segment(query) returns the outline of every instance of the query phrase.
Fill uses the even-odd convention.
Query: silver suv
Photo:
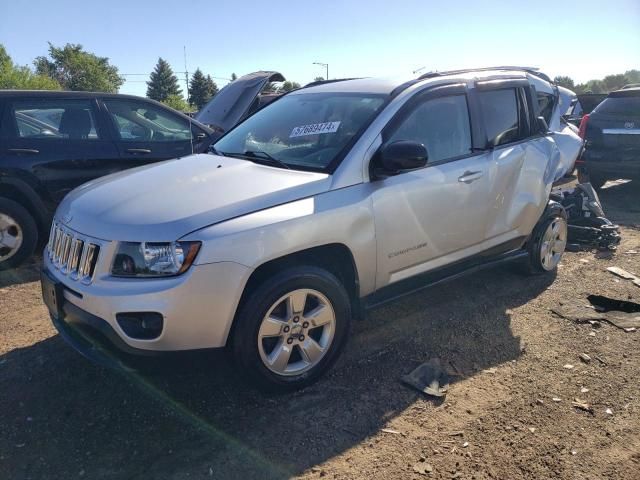
[[[249,117],[216,142],[212,152],[111,175],[76,188],[59,206],[44,257],[42,281],[44,300],[60,333],[87,357],[110,363],[102,338],[125,352],[143,354],[229,346],[241,370],[263,387],[298,388],[316,380],[337,359],[346,342],[351,319],[367,309],[412,290],[497,262],[521,258],[535,274],[554,271],[563,253],[568,233],[564,208],[550,200],[551,185],[572,167],[582,144],[573,127],[560,120],[574,94],[553,85],[545,75],[531,69],[505,67],[429,74],[413,80],[365,79],[326,82],[290,92]]]

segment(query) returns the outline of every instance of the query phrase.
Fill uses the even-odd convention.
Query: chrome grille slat
[[[64,274],[68,276],[73,280],[85,282],[91,282],[97,261],[100,249],[99,245],[85,240],[83,236],[69,230],[54,222],[50,233],[49,242],[47,249],[48,255],[54,267]]]

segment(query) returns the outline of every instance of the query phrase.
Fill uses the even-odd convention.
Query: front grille
[[[92,280],[99,253],[99,245],[90,242],[73,232],[54,222],[50,233],[49,242],[47,246],[47,253],[54,267],[73,280],[78,281],[89,282]]]

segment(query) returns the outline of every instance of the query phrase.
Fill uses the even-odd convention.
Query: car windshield
[[[349,142],[356,137],[378,112],[386,100],[384,95],[345,93],[306,93],[288,95],[262,109],[232,130],[214,145],[215,152],[223,155],[235,156],[282,167],[324,171],[336,159]]]

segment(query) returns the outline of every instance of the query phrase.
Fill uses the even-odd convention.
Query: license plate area
[[[43,270],[41,273],[41,284],[43,300],[52,315],[57,319],[62,318],[63,314],[62,308],[64,303],[64,296],[63,294],[64,288],[62,284],[56,280],[52,278],[48,272]]]

